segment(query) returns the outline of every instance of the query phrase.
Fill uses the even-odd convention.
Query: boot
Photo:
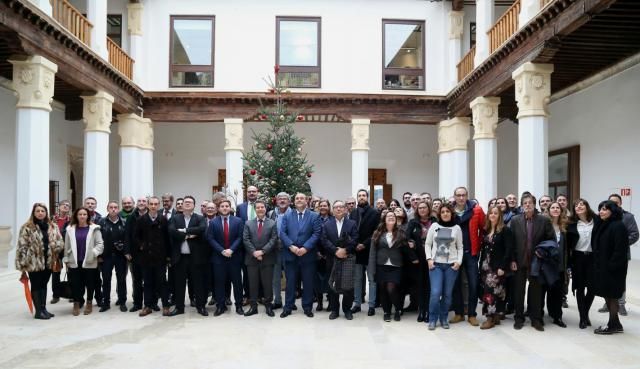
[[[91,301],[87,301],[85,306],[83,314],[86,315],[90,315],[92,312],[92,306],[93,302]]]
[[[48,315],[44,312],[43,308],[44,302],[43,304],[41,290],[35,290],[37,291],[32,291],[32,296],[33,304],[35,308],[34,319],[45,320],[46,320],[50,319],[49,315]]]
[[[482,324],[480,328],[480,329],[484,330],[493,328],[495,325],[495,321],[494,316],[487,316],[487,320],[484,322]]]
[[[47,290],[45,289],[44,288],[41,292],[42,309],[45,314],[49,316],[49,318],[52,318],[56,316],[52,313],[48,312],[48,311],[46,308]]]
[[[251,316],[257,314],[258,312],[257,304],[254,302],[252,302],[251,305],[250,309],[246,312],[244,314],[245,317]]]
[[[323,295],[321,294],[320,293],[317,297],[317,304],[316,311],[322,311],[324,310],[323,301]]]
[[[80,304],[78,302],[74,302],[73,305],[72,315],[74,316],[78,316],[80,313]]]
[[[498,314],[497,314],[493,316],[493,319],[494,325],[500,325],[501,323],[502,317]]]

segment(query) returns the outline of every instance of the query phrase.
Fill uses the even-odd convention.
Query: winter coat
[[[167,219],[159,215],[153,221],[148,212],[136,220],[134,243],[136,250],[134,254],[138,264],[144,267],[159,267],[167,264],[167,258],[171,256],[170,241],[168,230],[168,224]]]
[[[480,259],[480,266],[488,255],[490,261],[489,267],[494,271],[501,269],[505,272],[510,271],[510,264],[514,259],[514,253],[513,236],[511,230],[506,226],[498,233],[494,233],[492,237],[493,244],[489,244],[482,248],[482,251]]]
[[[22,272],[33,272],[42,271],[46,269],[52,269],[54,259],[52,253],[58,254],[62,252],[64,248],[64,241],[57,225],[51,221],[49,224],[48,232],[49,245],[45,261],[43,238],[40,228],[35,224],[28,222],[21,227],[18,238],[15,261],[15,268]]]
[[[462,231],[464,250],[469,250],[472,256],[477,256],[480,252],[482,236],[481,235],[484,222],[484,213],[481,207],[473,202],[468,200],[465,206],[465,210],[462,216],[457,217],[457,223],[460,227]]]
[[[592,237],[593,260],[594,266],[592,275],[593,279],[592,281],[595,295],[607,298],[620,298],[626,289],[626,279],[628,264],[627,256],[629,247],[628,230],[620,219],[611,219],[603,221],[596,217]]]
[[[98,265],[98,257],[102,254],[104,246],[101,232],[100,231],[100,226],[91,223],[86,238],[86,247],[85,256],[82,265],[82,269],[95,269]],[[70,268],[78,268],[77,257],[77,245],[75,231],[76,226],[68,226],[66,231],[65,242],[65,249],[63,261]]]

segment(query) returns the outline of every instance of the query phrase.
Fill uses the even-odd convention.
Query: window
[[[420,21],[383,20],[383,89],[424,90],[424,22]]]
[[[387,205],[389,204],[392,198],[392,185],[387,183],[387,169],[374,169],[370,168],[368,171],[368,189],[370,196],[369,202],[373,205],[380,198],[384,199]]]
[[[321,22],[320,18],[300,17],[276,17],[276,64],[280,66],[279,79],[283,86],[294,88],[320,88],[320,75],[321,45],[320,36]]]
[[[565,194],[571,203],[580,196],[580,146],[573,146],[566,148],[553,151],[548,153],[548,179],[549,195],[555,199],[560,194]]]
[[[120,47],[122,47],[122,14],[108,14],[107,17],[107,37],[109,38]]]
[[[476,22],[471,22],[470,25],[470,48],[473,48],[476,44]]]
[[[214,75],[214,16],[171,16],[170,64],[170,87],[213,87]]]

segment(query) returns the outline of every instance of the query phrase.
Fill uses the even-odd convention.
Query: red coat
[[[473,257],[479,255],[484,234],[485,215],[481,207],[482,206],[476,205],[473,209],[473,213],[472,217],[469,222],[469,232],[471,243],[471,253]]]

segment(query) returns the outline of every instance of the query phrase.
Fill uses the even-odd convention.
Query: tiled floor
[[[629,316],[621,318],[626,331],[621,335],[603,337],[577,328],[578,321],[575,299],[569,298],[570,308],[563,311],[568,328],[562,329],[547,322],[546,332],[536,332],[529,325],[520,331],[513,330],[511,318],[492,330],[482,331],[465,323],[456,324],[449,330],[428,331],[425,324],[415,323],[416,315],[407,313],[401,322],[384,323],[380,312],[372,318],[360,312],[352,322],[341,319],[329,321],[327,312],[321,312],[311,319],[298,312],[285,319],[268,317],[263,314],[247,318],[228,313],[220,317],[201,317],[191,310],[182,316],[167,319],[156,313],[144,318],[112,308],[109,312],[76,317],[71,316],[71,304],[63,302],[47,307],[58,316],[48,321],[33,320],[28,312],[16,274],[0,274],[0,368],[154,368],[332,368],[464,368],[640,368],[640,262],[634,261],[630,267],[629,284]],[[597,298],[592,309],[591,319],[595,326],[606,322],[606,315],[595,312],[603,300]]]

